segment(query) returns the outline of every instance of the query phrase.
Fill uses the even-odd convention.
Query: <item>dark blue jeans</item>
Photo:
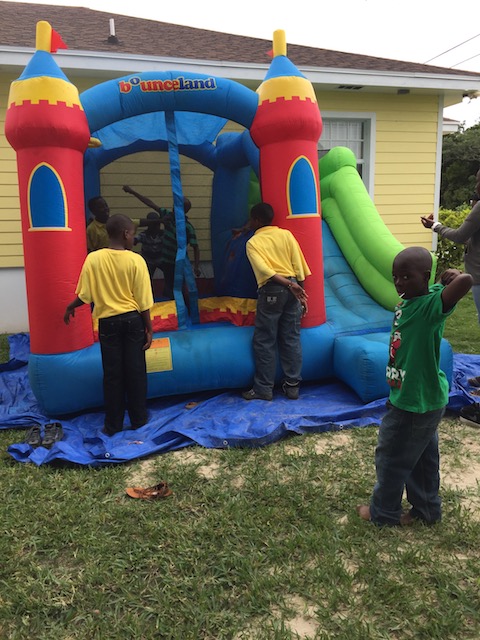
[[[129,312],[123,314],[99,320],[99,338],[101,349],[104,376],[103,381],[105,412],[105,431],[111,434],[122,430],[125,410],[127,408],[132,428],[138,428],[147,422],[147,410],[146,406],[147,388],[147,380],[145,354],[142,347],[145,343],[145,330],[143,321],[139,312]]]
[[[301,381],[302,355],[300,337],[300,328],[302,309],[301,304],[287,288],[281,285],[267,283],[258,290],[253,346],[255,362],[255,372],[253,388],[258,394],[271,395],[275,380],[277,361],[277,347],[284,378],[289,384],[296,385]]]
[[[441,499],[439,495],[440,478],[439,473],[438,425],[444,413],[445,408],[421,414],[402,410],[391,405],[380,426],[375,456],[377,479],[373,492],[370,505],[371,520],[377,524],[395,525],[399,523],[402,510],[401,505],[404,488],[406,488],[407,498],[412,506],[411,515],[428,523],[433,523],[441,520]]]

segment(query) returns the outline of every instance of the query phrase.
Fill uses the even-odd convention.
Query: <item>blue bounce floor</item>
[[[103,410],[59,418],[42,414],[28,383],[27,365],[29,352],[29,337],[25,333],[9,337],[11,358],[8,364],[0,365],[0,429],[18,429],[19,442],[9,446],[8,453],[18,462],[31,462],[38,465],[59,461],[96,467],[114,463],[122,463],[156,453],[162,453],[195,444],[208,448],[249,447],[260,447],[276,441],[287,435],[340,430],[379,424],[385,412],[385,398],[364,405],[352,390],[336,380],[303,384],[299,401],[288,400],[277,391],[272,402],[242,400],[239,390],[234,391],[202,393],[158,399],[149,401],[150,418],[148,424],[137,430],[125,430],[110,438],[102,434]],[[480,374],[480,355],[455,354],[453,380],[448,409],[457,414],[462,406],[477,401],[478,397],[470,395],[467,378]],[[65,436],[49,450],[42,447],[34,449],[23,443],[26,429],[36,423],[42,426],[51,421],[61,421]]]

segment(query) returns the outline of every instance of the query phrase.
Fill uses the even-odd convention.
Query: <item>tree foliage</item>
[[[465,246],[461,243],[457,243],[438,235],[438,241],[436,253],[437,259],[437,275],[448,268],[457,268],[463,270],[463,261]],[[440,209],[439,214],[439,221],[444,225],[451,228],[456,229],[461,226],[465,218],[470,211],[470,207],[464,205],[463,207],[459,207],[455,210]]]
[[[468,202],[475,189],[475,175],[480,167],[480,123],[471,128],[443,136],[441,183],[440,206],[446,209],[455,209]]]

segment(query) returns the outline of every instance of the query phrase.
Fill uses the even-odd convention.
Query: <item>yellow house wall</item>
[[[326,93],[318,92],[317,97],[321,111],[376,113],[376,124],[374,134],[375,153],[374,160],[374,203],[380,215],[394,236],[405,246],[420,245],[432,249],[432,234],[421,226],[419,216],[433,212],[435,201],[435,183],[437,152],[438,120],[438,95],[406,95],[372,94],[353,92],[345,93],[338,91]]]
[[[10,146],[5,137],[4,131],[6,107],[10,84],[16,77],[5,74],[0,74],[0,240],[0,268],[9,267],[23,267],[23,248],[22,244],[19,199],[16,159],[16,153]]]
[[[434,207],[438,114],[438,96],[429,96],[346,93],[338,92],[318,92],[317,96],[321,111],[376,113],[374,175],[374,202],[381,216],[394,235],[406,246],[418,244],[431,248],[431,233],[424,230],[419,221],[419,216],[432,211]],[[121,158],[101,171],[101,189],[113,212],[125,213],[136,219],[146,216],[148,209],[133,197],[122,192],[122,184],[128,184],[162,206],[171,207],[172,200],[168,154],[161,152],[147,152]],[[23,255],[15,155],[4,135],[5,112],[10,84],[17,76],[0,73],[0,267],[23,267]],[[202,261],[211,259],[209,219],[211,198],[212,171],[186,158],[181,158],[181,168],[184,193],[192,200],[192,209],[189,216],[197,231]],[[97,83],[96,80],[70,76],[70,80],[75,83],[80,92]],[[238,129],[238,125],[228,123],[227,130]]]

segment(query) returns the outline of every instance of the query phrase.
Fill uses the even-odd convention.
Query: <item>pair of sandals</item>
[[[138,487],[130,487],[126,489],[127,495],[133,498],[147,500],[155,500],[168,497],[168,496],[172,495],[172,491],[166,482],[160,482],[160,483],[151,487],[146,488]]]
[[[41,446],[47,449],[49,449],[57,442],[63,438],[63,428],[60,422],[53,422],[45,425],[44,431],[44,435],[42,436],[41,428],[39,424],[36,424],[29,429],[24,442],[33,448],[37,448]]]

